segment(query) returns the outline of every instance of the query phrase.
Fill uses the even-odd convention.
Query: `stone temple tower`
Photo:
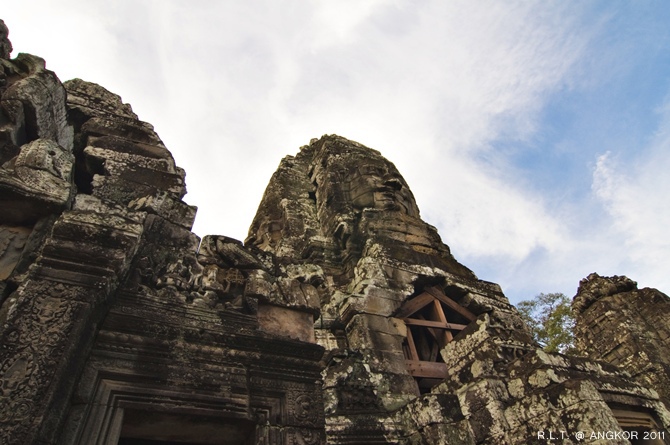
[[[527,327],[496,284],[478,280],[474,273],[456,261],[433,227],[422,220],[411,191],[395,166],[377,151],[332,134],[305,145],[296,156],[285,157],[270,181],[245,243],[274,254],[281,267],[307,279],[317,290],[320,315],[314,326],[316,341],[325,348],[323,394],[328,443],[526,443],[532,439],[541,443],[543,435],[552,431],[617,430],[622,422],[613,414],[631,409],[644,411],[652,424],[662,427],[668,421],[666,408],[643,388],[630,383],[614,368],[579,358],[544,353],[532,339]]]

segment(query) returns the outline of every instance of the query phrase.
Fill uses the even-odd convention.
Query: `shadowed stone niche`
[[[267,186],[245,243],[223,235],[196,236],[191,230],[197,209],[185,203],[185,175],[150,124],[142,121],[117,94],[78,78],[61,83],[40,58],[22,53],[12,60],[6,25],[0,21],[0,445],[189,445],[554,444],[553,434],[585,432],[659,431],[670,426],[670,413],[662,401],[668,398],[668,297],[655,290],[638,290],[630,280],[589,276],[575,299],[581,348],[593,358],[546,353],[534,341],[527,326],[497,284],[484,281],[456,260],[433,226],[423,221],[412,193],[396,167],[377,151],[336,135],[325,135],[283,159]]]

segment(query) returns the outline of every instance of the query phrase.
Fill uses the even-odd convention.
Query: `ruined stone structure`
[[[13,60],[2,59],[2,98],[0,192],[0,271],[2,304],[0,311],[0,444],[122,444],[144,439],[205,444],[236,443],[322,443],[325,439],[321,392],[322,348],[313,342],[313,317],[318,316],[318,304],[297,301],[300,289],[312,296],[301,275],[280,268],[272,256],[225,237],[206,237],[202,243],[190,230],[196,211],[181,200],[185,193],[184,174],[154,131],[115,95],[98,86],[75,79],[63,85],[38,57],[22,54]],[[296,329],[277,330],[276,317],[296,320]],[[265,294],[273,296],[272,301],[258,301]]]
[[[608,344],[605,335],[589,337],[587,330],[608,331],[607,322],[598,317],[598,305],[628,304],[631,322],[612,332],[619,351],[592,357],[636,370],[633,377],[605,361],[543,353],[498,285],[479,280],[472,271],[456,261],[433,227],[422,220],[411,192],[396,168],[376,151],[338,136],[324,136],[284,159],[271,179],[244,243],[224,236],[196,237],[191,231],[196,209],[184,203],[185,176],[152,128],[115,94],[78,78],[62,84],[38,57],[21,53],[13,60],[5,26],[0,29],[0,444],[386,444],[507,444],[548,443],[578,443],[576,433],[636,431],[670,426],[667,398],[667,328],[636,343],[648,323],[667,324],[667,295],[639,290],[656,306],[634,318],[635,304],[623,294],[630,287],[581,286],[575,303],[583,318],[585,351],[596,341],[602,353]],[[642,371],[625,355],[630,349],[650,359]],[[619,436],[612,440],[586,437],[585,443],[629,443]],[[616,336],[629,327],[630,336]]]
[[[658,290],[649,288],[637,289],[637,283],[625,277],[602,277],[594,273],[580,282],[580,286],[573,302],[573,309],[576,314],[576,345],[582,354],[591,358],[606,361],[627,371],[640,384],[656,390],[667,407],[670,408],[670,355],[667,348],[670,343],[670,298]]]

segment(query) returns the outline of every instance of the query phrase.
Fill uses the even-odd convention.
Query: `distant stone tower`
[[[670,297],[655,289],[648,288],[638,289],[635,282],[626,277],[602,277],[595,273],[582,280],[573,302],[577,322],[575,331],[576,345],[582,354],[593,359],[606,361],[628,372],[640,384],[654,389],[658,392],[666,406],[670,409],[670,355],[668,350],[670,342]]]

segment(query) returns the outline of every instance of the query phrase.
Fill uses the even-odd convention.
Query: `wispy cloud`
[[[667,173],[670,169],[670,104],[666,100],[666,105],[659,112],[661,117],[659,127],[654,137],[647,146],[641,144],[635,156],[618,155],[609,152],[600,156],[594,169],[593,186],[594,193],[602,202],[610,217],[609,223],[613,232],[625,245],[625,256],[619,259],[631,275],[650,286],[658,286],[666,289],[670,289],[670,278],[667,273],[667,263],[670,249],[670,178]]]

